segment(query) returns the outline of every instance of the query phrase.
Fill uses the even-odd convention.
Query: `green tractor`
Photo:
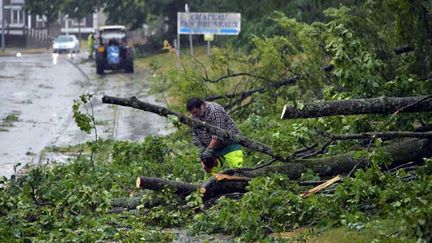
[[[95,55],[96,65],[96,73],[102,75],[105,70],[120,70],[124,69],[125,73],[134,73],[133,49],[127,45],[126,27],[119,25],[112,25],[110,26],[103,26],[99,28],[97,41],[98,43]]]

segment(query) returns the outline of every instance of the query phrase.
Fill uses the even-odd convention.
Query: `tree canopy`
[[[52,23],[58,19],[59,10],[61,9],[62,0],[27,0],[29,1],[25,1],[25,5],[24,6],[25,10],[32,14],[38,15],[41,16],[46,16],[47,20],[48,23]]]

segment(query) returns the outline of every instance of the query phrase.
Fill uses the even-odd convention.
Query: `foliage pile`
[[[154,208],[150,212],[146,210],[116,214],[110,213],[113,198],[128,198],[132,195],[141,195],[139,191],[134,191],[133,186],[135,182],[136,175],[144,174],[157,177],[163,176],[173,179],[196,181],[204,177],[203,173],[196,165],[193,154],[186,153],[166,151],[169,147],[181,151],[185,144],[172,144],[160,137],[149,137],[140,143],[105,141],[99,140],[97,153],[105,153],[112,150],[112,162],[97,161],[94,169],[89,156],[81,156],[72,163],[68,164],[54,164],[47,166],[39,166],[30,170],[29,174],[13,180],[2,179],[0,193],[0,241],[5,242],[11,242],[21,239],[44,241],[68,241],[125,240],[164,241],[172,239],[172,233],[159,231],[155,226],[180,226],[188,214],[172,213],[178,210],[179,201],[168,192],[162,195],[147,194],[143,198],[148,200],[160,198],[164,204]],[[162,158],[161,151],[165,154]]]
[[[27,175],[11,181],[3,181],[3,187],[0,191],[0,240],[7,242],[17,239],[25,239],[46,241],[71,240],[85,241],[106,240],[128,240],[163,241],[173,239],[174,235],[168,231],[160,231],[160,227],[189,227],[194,233],[222,233],[236,235],[245,240],[262,239],[272,232],[282,232],[305,226],[337,227],[341,226],[358,231],[367,230],[375,230],[376,225],[385,225],[386,229],[375,237],[380,240],[389,237],[404,239],[420,238],[428,240],[431,235],[430,214],[432,160],[428,160],[425,166],[417,169],[414,180],[413,174],[408,171],[401,170],[396,173],[383,173],[375,163],[366,171],[360,170],[356,172],[354,178],[348,178],[336,187],[323,194],[315,195],[302,199],[299,195],[305,188],[281,175],[251,180],[248,191],[240,200],[220,199],[214,208],[206,209],[197,193],[186,198],[187,206],[170,192],[155,193],[134,191],[133,186],[136,175],[143,174],[156,177],[163,177],[175,180],[197,182],[205,178],[194,159],[196,151],[188,148],[185,141],[174,144],[165,138],[159,137],[150,137],[141,143],[98,141],[102,152],[113,150],[113,163],[98,162],[94,170],[90,159],[83,156],[69,164],[35,168]],[[111,203],[114,198],[128,198],[132,195],[140,195],[143,206],[139,206],[137,210],[120,213],[111,213]],[[143,205],[152,200],[161,200],[162,204],[148,209]],[[185,153],[167,151],[165,159],[160,160],[160,151],[168,148]],[[311,180],[318,179],[311,172],[303,176],[302,180]]]

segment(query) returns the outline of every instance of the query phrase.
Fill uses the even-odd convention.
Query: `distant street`
[[[145,74],[141,72],[134,74],[114,73],[108,74],[101,78],[97,76],[91,62],[84,62],[85,52],[73,57],[66,55],[55,55],[48,53],[24,55],[17,57],[0,57],[0,176],[10,176],[13,172],[13,166],[17,163],[38,163],[47,158],[41,158],[41,151],[47,146],[66,146],[85,142],[94,138],[92,134],[88,135],[79,130],[72,119],[72,101],[84,93],[94,93],[94,101],[95,114],[99,136],[104,139],[112,138],[124,140],[139,140],[150,134],[167,134],[169,130],[166,119],[156,115],[124,107],[120,107],[101,104],[101,98],[103,94],[125,97],[136,96],[145,101],[163,104],[163,99],[159,100],[148,93],[150,88],[149,82],[144,80]],[[10,118],[18,118],[17,122]],[[72,63],[80,67],[78,69]]]

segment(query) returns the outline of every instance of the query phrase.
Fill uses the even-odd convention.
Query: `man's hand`
[[[201,161],[202,167],[206,173],[210,173],[212,168],[206,166],[206,162],[205,164],[204,161]]]
[[[206,148],[201,154],[200,156],[201,160],[209,159],[210,158],[214,156],[214,150],[210,148]]]

